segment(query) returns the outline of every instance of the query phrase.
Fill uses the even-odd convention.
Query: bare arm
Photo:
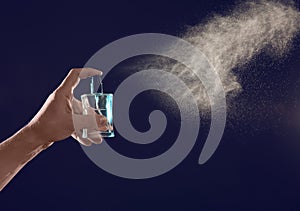
[[[43,150],[50,146],[52,142],[47,142],[40,137],[39,137],[37,133],[28,127],[24,127],[14,135],[5,141],[0,144],[0,190],[2,190],[9,182],[20,170],[20,169],[38,154]]]
[[[84,139],[74,131],[73,120],[74,115],[73,114],[74,102],[76,105],[77,109],[80,109],[80,103],[73,98],[73,90],[79,82],[80,78],[84,78],[95,75],[101,75],[102,73],[97,70],[89,68],[79,68],[75,69],[72,69],[60,86],[50,95],[44,105],[28,125],[27,125],[11,137],[4,141],[0,145],[0,191],[4,188],[15,175],[32,159],[42,151],[52,145],[54,142],[65,139],[72,135],[76,139],[82,144],[86,145],[90,145],[93,143],[101,143],[102,140],[100,136],[96,137]],[[98,115],[97,122],[99,128],[105,127],[105,119]],[[76,118],[83,118],[85,118],[77,114]]]

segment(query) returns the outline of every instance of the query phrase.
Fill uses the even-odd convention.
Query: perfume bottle
[[[94,77],[90,77],[90,93],[81,95],[81,98],[83,110],[83,115],[88,115],[88,113],[95,112],[94,114],[97,114],[105,116],[107,121],[106,130],[102,130],[96,131],[100,133],[102,137],[114,137],[113,122],[113,94],[107,93],[103,93],[103,86],[101,76],[92,76]],[[87,138],[89,134],[89,132],[87,129],[83,129],[82,137]]]

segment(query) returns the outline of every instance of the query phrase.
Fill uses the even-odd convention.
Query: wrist
[[[47,139],[44,135],[40,133],[40,131],[32,125],[28,125],[21,129],[21,133],[26,137],[24,140],[26,143],[34,148],[40,148],[45,149],[49,147],[53,142]]]

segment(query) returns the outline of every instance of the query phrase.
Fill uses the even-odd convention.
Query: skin
[[[81,132],[80,128],[87,128],[91,130],[103,130],[107,129],[105,117],[94,113],[94,118],[90,118],[90,116],[85,116],[81,115],[82,111],[81,103],[73,98],[73,91],[81,79],[96,75],[102,75],[101,71],[90,68],[73,68],[61,84],[48,98],[40,110],[30,122],[15,134],[0,144],[0,192],[25,165],[42,151],[46,149],[56,142],[67,138],[71,136],[75,138],[81,144],[89,146],[93,143],[98,144],[102,142],[102,138],[99,134],[95,134],[91,137],[84,139],[81,136]],[[91,119],[96,120],[94,125]],[[75,130],[74,125],[78,125]]]

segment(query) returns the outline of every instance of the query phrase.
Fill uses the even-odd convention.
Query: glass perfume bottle
[[[106,130],[101,130],[97,131],[101,134],[102,137],[114,137],[113,122],[113,94],[107,93],[103,93],[103,86],[101,76],[94,76],[90,78],[90,93],[81,95],[82,104],[83,110],[83,115],[88,115],[89,112],[94,111],[96,115],[97,114],[105,116],[107,121]],[[88,129],[83,129],[82,137],[87,138],[89,133]]]

